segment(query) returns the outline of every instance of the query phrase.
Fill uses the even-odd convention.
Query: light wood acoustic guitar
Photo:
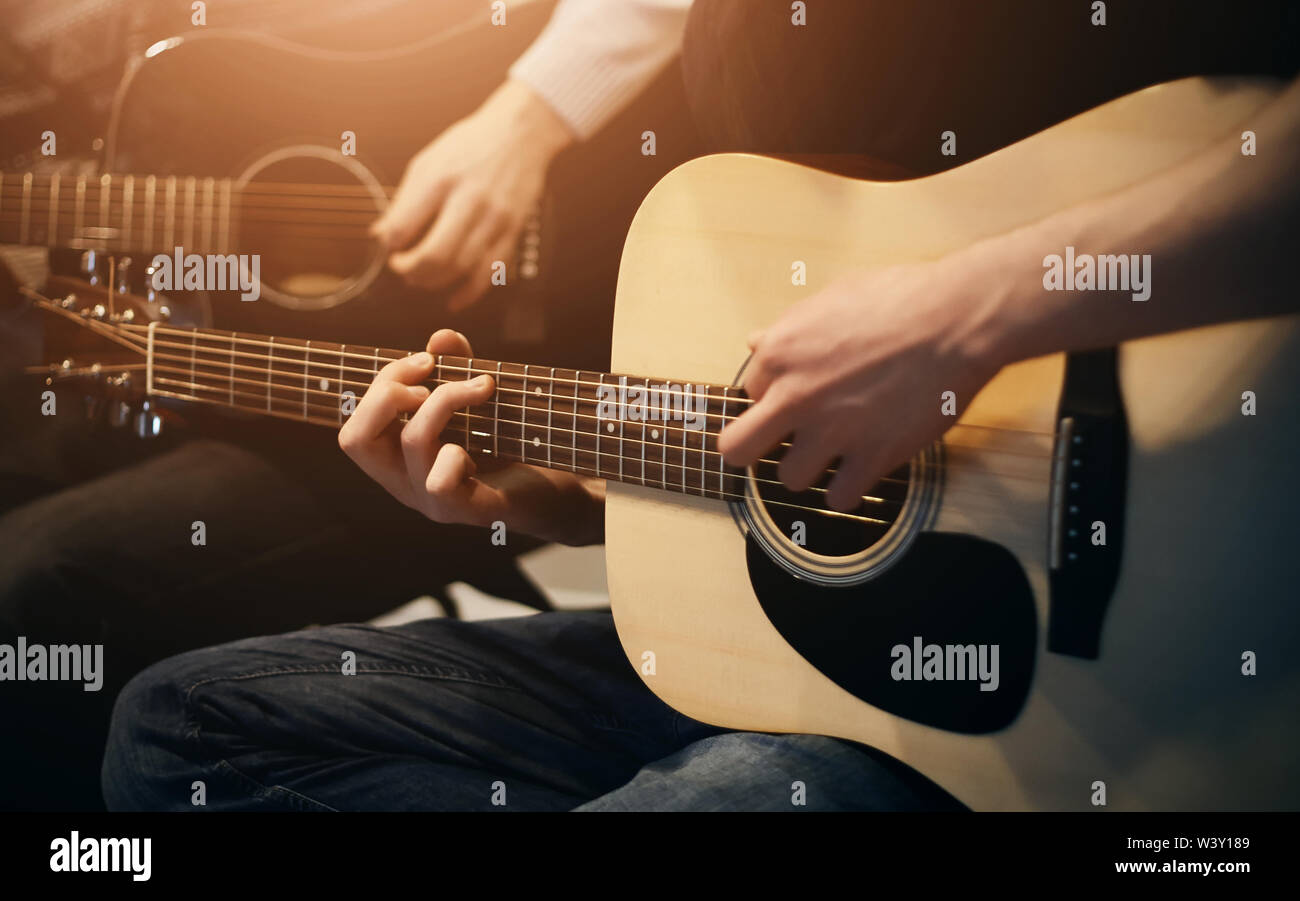
[[[824,484],[793,495],[775,479],[779,447],[747,472],[727,468],[716,451],[716,432],[749,405],[742,386],[748,334],[847,270],[929,259],[1135,182],[1241,130],[1278,89],[1275,83],[1189,79],[1139,91],[950,172],[915,181],[873,184],[755,155],[717,155],[689,161],[664,178],[643,201],[623,248],[615,316],[613,370],[652,378],[441,356],[436,381],[491,373],[499,384],[492,400],[458,414],[444,436],[483,458],[514,460],[608,478],[606,524],[610,601],[627,658],[657,695],[686,715],[735,729],[826,734],[865,743],[899,758],[977,809],[1110,809],[1296,808],[1300,782],[1293,760],[1300,734],[1296,566],[1296,464],[1300,435],[1300,334],[1295,317],[1243,322],[1136,341],[1110,351],[1042,357],[1004,368],[941,439],[871,488],[855,512],[837,516],[824,505]],[[117,346],[124,359],[77,356],[47,373],[88,377],[119,392],[203,402],[337,427],[380,367],[405,351],[171,326],[124,297],[34,298],[35,305]],[[807,286],[791,285],[791,261],[806,263]],[[1257,413],[1243,416],[1243,392],[1253,392]]]

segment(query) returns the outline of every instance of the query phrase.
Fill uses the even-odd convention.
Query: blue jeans
[[[353,624],[306,630],[189,652],[154,665],[129,683],[116,704],[103,769],[103,791],[110,809],[207,809],[374,810],[893,809],[955,806],[951,799],[923,779],[867,749],[830,738],[729,733],[682,716],[661,702],[642,684],[622,654],[608,612],[550,613],[484,623],[435,619],[384,629]],[[354,658],[355,675],[343,672]]]

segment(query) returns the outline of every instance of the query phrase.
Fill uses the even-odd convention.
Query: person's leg
[[[662,703],[640,681],[621,651],[609,613],[545,613],[521,618],[484,622],[426,620],[391,629],[337,626],[244,641],[185,654],[153,666],[127,685],[116,706],[103,771],[103,791],[110,809],[194,809],[195,782],[202,782],[207,809],[414,810],[565,810],[619,787],[645,765],[717,730],[681,716]]]
[[[221,420],[203,430],[229,434],[229,442],[174,437],[143,443],[121,430],[93,427],[80,417],[81,397],[61,393],[57,415],[45,417],[31,391],[0,400],[0,422],[8,426],[0,452],[0,645],[103,645],[102,687],[84,692],[80,684],[0,680],[0,721],[17,724],[0,744],[0,809],[95,809],[100,806],[99,771],[114,696],[131,676],[150,664],[183,651],[253,635],[282,632],[316,623],[349,622],[381,614],[421,594],[438,594],[451,579],[470,580],[491,593],[532,602],[511,559],[534,542],[512,535],[509,548],[493,545],[486,531],[441,526],[401,506],[345,459],[328,430]]]
[[[865,747],[825,736],[734,732],[704,738],[663,759],[644,766],[626,785],[576,808],[581,811],[838,811],[959,810],[963,806],[928,780],[893,759]]]
[[[136,671],[168,655],[218,641],[340,618],[340,601],[322,590],[347,576],[333,572],[346,545],[341,524],[259,458],[238,448],[210,442],[188,442],[175,449],[32,500],[0,516],[0,644],[103,646],[100,689],[86,692],[79,683],[0,680],[0,718],[10,726],[0,747],[0,805],[20,809],[93,809],[99,804],[98,769],[114,695]],[[342,618],[353,619],[387,609],[377,599],[357,592]]]

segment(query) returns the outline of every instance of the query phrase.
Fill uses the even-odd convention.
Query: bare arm
[[[1050,352],[1108,346],[1129,339],[1213,323],[1300,310],[1300,295],[1291,277],[1300,220],[1300,84],[1298,79],[1274,102],[1243,126],[1257,133],[1258,155],[1242,155],[1242,140],[1237,133],[1170,170],[1116,194],[1063,211],[1034,225],[971,248],[971,255],[985,255],[986,263],[1020,275],[1004,284],[992,321],[1002,363]],[[1081,253],[1151,254],[1151,295],[1146,302],[1127,302],[1082,291],[1043,291],[1043,255],[1060,252],[1071,244]]]
[[[1152,179],[969,247],[931,263],[891,267],[852,275],[800,303],[756,339],[745,386],[758,402],[720,435],[719,446],[729,464],[746,467],[790,433],[795,436],[780,468],[780,478],[793,490],[808,488],[833,460],[840,459],[828,499],[837,509],[851,509],[882,474],[943,433],[948,422],[935,399],[952,389],[963,406],[1005,364],[1046,353],[1092,348],[1167,331],[1300,309],[1300,298],[1290,276],[1300,211],[1300,84],[1296,82],[1248,124],[1260,143],[1258,156],[1243,156],[1237,134]],[[1140,303],[1114,293],[1044,289],[1044,258],[1069,246],[1088,254],[1150,254],[1150,296]],[[891,427],[863,429],[862,423],[884,423]]]

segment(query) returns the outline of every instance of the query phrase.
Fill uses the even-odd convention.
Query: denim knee
[[[142,810],[189,809],[192,777],[200,769],[193,759],[197,750],[197,726],[188,722],[186,698],[193,685],[202,678],[196,666],[205,652],[195,651],[161,661],[135,676],[120,693],[114,705],[101,773],[101,784],[105,802],[110,810]]]

